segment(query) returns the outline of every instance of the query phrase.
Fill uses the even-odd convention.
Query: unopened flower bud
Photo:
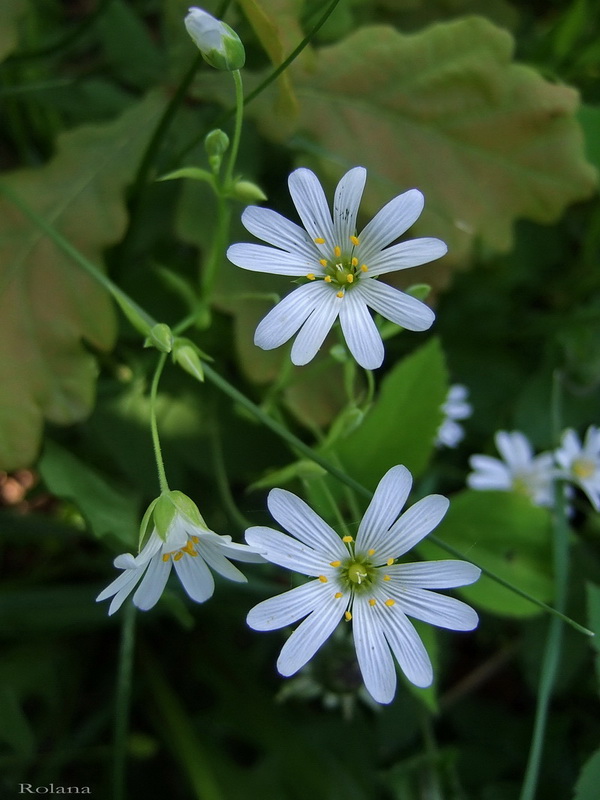
[[[174,343],[172,353],[173,361],[183,368],[187,372],[199,381],[204,382],[204,373],[199,351],[197,347],[190,340],[183,338],[177,338]]]
[[[252,203],[266,200],[267,198],[263,191],[255,184],[249,181],[242,180],[236,182],[231,191],[231,195],[235,199],[245,203]]]
[[[227,151],[230,142],[229,137],[222,129],[214,129],[208,133],[204,140],[204,145],[206,153],[210,156],[222,156]]]
[[[173,335],[168,325],[164,323],[158,323],[152,328],[148,337],[145,343],[145,347],[154,347],[160,351],[160,352],[167,353],[171,352],[173,345]]]
[[[217,69],[233,71],[242,68],[245,62],[245,51],[242,43],[238,36],[232,28],[201,9],[192,7],[185,19],[185,26],[192,39],[199,49],[205,61]]]

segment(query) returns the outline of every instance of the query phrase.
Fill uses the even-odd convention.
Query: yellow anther
[[[184,555],[182,550],[181,550],[174,554],[174,561],[180,561],[183,556]]]
[[[346,621],[350,621],[352,619],[352,615],[351,612],[347,611],[344,614]]]
[[[574,460],[572,466],[572,470],[575,476],[580,479],[585,479],[591,477],[596,470],[596,466],[594,462],[589,459],[582,458]]]
[[[353,283],[354,279],[354,276],[351,274],[347,274],[346,279],[347,282],[349,283]]]
[[[322,575],[319,576],[319,581],[322,583],[326,583],[328,582],[328,578],[326,576]]]
[[[315,280],[315,275],[312,273],[310,273],[306,275],[306,278],[312,281]]]
[[[331,276],[327,275],[324,279],[325,282],[330,283],[332,280]]]
[[[338,592],[334,594],[334,598],[337,599],[339,599],[343,597],[343,593],[342,592]]]
[[[360,242],[359,243],[359,238],[355,236],[350,236],[350,241],[351,241],[353,245],[358,246]]]
[[[351,263],[353,267],[357,267],[359,262],[358,263],[358,259],[355,257],[353,257],[351,261]]]
[[[369,549],[368,554],[369,556],[373,556],[375,553],[376,552],[375,549]]]
[[[353,537],[349,535],[342,537],[342,541],[345,543],[350,543],[354,541]]]
[[[162,559],[165,563],[169,561],[171,553],[166,553],[162,555]]]
[[[396,604],[394,603],[396,602],[394,599],[390,598],[385,601],[385,605],[389,607],[391,607]]]
[[[376,600],[375,598],[370,598],[369,601],[368,600],[370,606],[373,607],[375,606],[377,601]]]
[[[342,291],[340,291],[336,293],[336,296],[341,299],[342,298],[344,297],[344,292]]]
[[[338,561],[334,561],[330,562],[330,566],[337,568],[338,567],[341,565],[341,561],[337,560]]]
[[[393,558],[389,558],[386,563],[388,567],[394,564],[394,560]]]
[[[181,548],[181,551],[185,552],[192,556],[196,556],[197,554],[194,548],[194,544],[192,540],[188,540],[188,541],[185,546]]]
[[[328,263],[329,262],[325,259],[320,259],[319,262],[323,267],[326,267]]]
[[[366,264],[362,264],[360,269],[361,269],[362,272],[364,272],[368,271],[368,268]]]
[[[340,247],[336,245],[334,248],[334,254],[336,258],[340,258],[342,252]]]
[[[325,243],[325,239],[321,237],[318,237],[314,239],[314,242],[317,244],[323,244]]]
[[[198,544],[200,540],[200,537],[196,535],[195,535],[191,537],[191,539],[194,544]]]
[[[392,578],[388,575],[384,575],[383,580],[386,581],[390,581],[391,579]]]

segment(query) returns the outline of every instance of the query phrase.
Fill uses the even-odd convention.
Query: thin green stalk
[[[333,495],[326,481],[320,481],[320,488],[325,496],[332,510],[337,522],[340,532],[345,536],[349,536],[350,532],[348,528],[345,520]]]
[[[127,754],[127,740],[129,725],[134,654],[135,646],[135,631],[136,609],[132,603],[128,603],[125,608],[122,621],[116,690],[113,768],[113,800],[125,800],[126,794],[125,785]]]
[[[243,84],[240,70],[232,70],[232,76],[235,87],[235,120],[233,137],[229,151],[229,155],[223,181],[225,189],[229,188],[232,180],[235,163],[237,159],[241,137],[243,118],[244,103]]]
[[[165,493],[169,491],[169,487],[166,475],[160,442],[157,423],[156,414],[157,391],[160,378],[166,362],[167,354],[161,352],[152,381],[150,393],[150,423],[154,453],[158,474],[161,493]]]
[[[287,442],[295,450],[308,457],[359,495],[371,499],[372,492],[311,448],[291,433],[216,372],[209,364],[203,363],[205,376],[221,391],[243,406],[257,419]],[[0,190],[30,219],[39,227],[69,256],[107,289],[123,309],[134,309],[141,319],[151,328],[159,323],[115,284],[97,267],[76,250],[53,226],[31,209],[8,187],[0,182]],[[517,588],[487,569],[480,567],[483,573],[495,581],[570,625],[576,630],[592,637],[594,633],[557,610]],[[466,556],[430,534],[429,540],[456,557],[470,561]],[[181,330],[181,326],[175,326],[175,330]],[[187,325],[191,318],[186,318]]]
[[[538,785],[550,702],[559,665],[563,638],[563,625],[561,619],[555,615],[550,621],[543,659],[538,692],[534,725],[528,760],[520,800],[534,800]],[[557,612],[562,613],[566,607],[568,591],[569,561],[569,547],[568,542],[569,530],[566,518],[566,507],[563,481],[558,481],[555,490],[554,522],[553,531],[553,559],[555,592],[554,601]],[[554,440],[558,441],[561,429],[560,396],[560,376],[557,372],[554,377],[552,397],[552,412]]]
[[[216,408],[214,408],[210,428],[210,433],[212,444],[212,450],[214,474],[221,501],[232,520],[242,531],[253,525],[242,513],[237,506],[231,490],[227,474],[223,452],[222,442],[219,432],[219,427]]]

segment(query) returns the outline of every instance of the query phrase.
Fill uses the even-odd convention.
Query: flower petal
[[[222,543],[219,548],[226,558],[248,563],[265,563],[264,557],[246,545],[234,542],[228,542],[226,543]]]
[[[324,282],[319,281],[316,287],[322,290],[317,305],[302,327],[295,340],[291,352],[291,361],[298,366],[305,365],[313,359],[323,343],[338,315],[343,298],[338,298],[334,289]]]
[[[289,190],[298,213],[308,233],[313,240],[323,238],[330,249],[334,240],[334,232],[331,215],[323,189],[317,177],[310,169],[300,168],[291,173],[288,180]]]
[[[305,230],[280,214],[270,209],[255,206],[251,206],[246,208],[242,215],[241,220],[246,229],[256,237],[274,246],[309,259],[318,260],[319,252]]]
[[[400,556],[407,552],[437,526],[445,514],[449,506],[449,502],[446,497],[439,495],[430,495],[421,499],[406,511],[402,515],[390,530],[389,535],[383,546],[378,553],[378,560]]]
[[[387,319],[409,330],[420,331],[428,329],[432,324],[435,318],[435,314],[429,307],[419,300],[375,279],[362,279],[354,291],[359,290],[368,305]]]
[[[306,256],[300,253],[290,253],[259,244],[245,243],[237,243],[230,246],[227,251],[227,258],[237,266],[252,271],[291,276],[305,276],[310,273],[321,274],[322,270],[317,258]]]
[[[417,220],[421,213],[424,205],[424,197],[418,189],[411,189],[388,202],[367,225],[360,234],[360,258],[362,262],[367,263],[381,250],[405,232]]]
[[[255,630],[266,631],[278,629],[294,623],[311,613],[323,601],[325,586],[318,581],[313,580],[279,595],[270,598],[254,606],[247,615],[247,624]],[[347,599],[340,598],[344,612],[347,606]]]
[[[441,240],[434,238],[420,238],[401,243],[372,256],[368,262],[368,275],[376,276],[399,270],[418,266],[432,261],[445,255],[448,250],[447,245]]]
[[[277,661],[277,668],[281,675],[288,676],[292,675],[307,663],[336,628],[345,610],[345,606],[341,598],[337,600],[331,592],[328,596],[324,594],[322,605],[316,608],[294,631],[284,645]]]
[[[361,553],[373,548],[377,552],[382,542],[386,540],[390,528],[398,517],[406,501],[412,485],[412,477],[408,469],[402,465],[397,465],[388,470],[379,482],[372,499],[364,515],[359,527],[356,538],[356,551]]]
[[[303,324],[320,301],[324,285],[321,281],[306,284],[295,289],[272,309],[257,327],[254,338],[254,343],[263,349],[268,350],[278,347],[292,337]]]
[[[437,594],[428,590],[415,588],[408,589],[400,588],[390,581],[389,587],[391,596],[395,599],[401,610],[406,614],[420,620],[436,626],[453,630],[469,631],[474,629],[479,621],[477,613],[465,603],[455,598]]]
[[[475,455],[470,457],[469,464],[474,471],[467,476],[467,485],[471,488],[478,490],[507,490],[511,488],[512,484],[512,477],[506,465],[498,459],[485,455]]]
[[[531,445],[526,436],[518,431],[509,432],[498,431],[495,436],[495,441],[498,451],[507,464],[513,468],[520,470],[529,468],[533,457],[533,453]]]
[[[321,553],[317,553],[309,546],[300,542],[292,537],[267,527],[256,526],[246,530],[245,535],[246,541],[263,555],[269,561],[278,565],[306,575],[316,576],[332,574],[333,569],[329,564],[329,560]]]
[[[340,538],[330,526],[300,498],[288,491],[281,489],[274,489],[269,492],[267,503],[270,513],[281,526],[298,539],[321,553],[329,560],[347,557],[348,553]]]
[[[340,308],[340,321],[343,333],[350,351],[360,366],[366,369],[375,369],[382,365],[384,354],[384,348],[381,336],[365,302],[359,294],[350,289],[346,293]]]
[[[185,591],[192,600],[200,603],[205,601],[211,597],[214,591],[214,580],[212,575],[206,564],[200,556],[194,557],[185,554],[181,559],[174,561],[175,570]]]
[[[160,555],[155,555],[149,563],[147,570],[141,583],[133,597],[133,602],[140,610],[147,610],[151,608],[156,604],[163,592],[171,570],[171,558],[164,562]]]
[[[335,192],[333,208],[333,222],[336,240],[334,244],[338,244],[344,251],[349,245],[350,237],[355,235],[358,210],[364,188],[367,173],[365,167],[355,167],[347,172],[340,181]]]
[[[365,686],[376,702],[384,704],[390,703],[394,697],[396,686],[396,673],[391,653],[383,633],[381,618],[381,609],[376,605],[371,607],[366,596],[357,596],[354,601],[352,610],[353,635],[357,658]]]
[[[244,574],[225,557],[220,542],[208,541],[204,541],[202,536],[197,546],[198,550],[202,557],[211,568],[226,579],[236,582],[248,582]]]
[[[405,615],[397,605],[390,607],[380,605],[379,610],[381,614],[384,633],[390,647],[404,674],[415,685],[422,688],[429,686],[433,680],[433,671],[430,659],[424,646],[414,627]]]
[[[405,563],[391,566],[386,568],[386,573],[390,575],[393,581],[397,581],[406,587],[417,587],[427,589],[451,588],[473,584],[480,576],[481,570],[471,563],[459,560],[440,560],[442,561]]]

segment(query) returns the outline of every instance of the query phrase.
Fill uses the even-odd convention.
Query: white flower
[[[437,525],[447,510],[449,500],[439,495],[426,496],[399,517],[412,483],[411,475],[404,466],[394,466],[381,480],[359,527],[355,542],[351,536],[340,537],[304,501],[287,491],[275,488],[268,494],[268,506],[273,517],[291,536],[267,527],[249,528],[245,539],[269,561],[316,579],[260,603],[248,613],[248,623],[253,629],[266,631],[281,628],[306,617],[286,641],[277,662],[278,671],[285,676],[293,675],[310,660],[343,618],[351,622],[357,658],[366,688],[378,703],[390,703],[394,696],[397,678],[392,654],[409,680],[419,687],[429,686],[433,678],[430,659],[408,615],[441,627],[457,630],[472,630],[478,623],[477,614],[466,604],[456,599],[436,594],[428,590],[466,585],[478,579],[481,570],[467,562],[452,560],[427,563],[397,563],[397,559],[413,547]]]
[[[554,457],[561,468],[560,477],[570,480],[581,488],[585,493],[596,511],[600,511],[600,429],[591,425],[587,430],[583,446],[577,434],[571,428],[565,431],[561,439],[561,446],[557,450]]]
[[[245,51],[242,43],[238,36],[230,26],[197,7],[191,7],[184,21],[188,33],[200,51],[204,59],[212,66],[218,69],[231,70],[241,69],[245,62]]]
[[[360,365],[366,369],[374,369],[382,364],[384,356],[383,342],[368,307],[408,330],[419,331],[428,329],[434,321],[434,313],[424,303],[378,280],[379,275],[420,265],[441,257],[448,251],[442,240],[431,238],[416,239],[387,247],[414,223],[423,209],[423,195],[416,189],[409,190],[386,204],[359,234],[356,229],[358,210],[366,179],[366,168],[356,166],[342,177],[335,192],[332,218],[322,187],[314,173],[304,167],[295,171],[288,177],[290,193],[305,229],[269,209],[251,206],[244,211],[241,220],[248,231],[274,247],[245,243],[233,244],[226,255],[237,266],[254,271],[308,278],[308,282],[291,292],[259,323],[254,340],[256,345],[267,350],[279,347],[299,331],[291,351],[291,361],[297,365],[304,365],[313,359],[338,316],[349,350]]]
[[[481,490],[500,490],[513,491],[526,495],[535,505],[552,507],[554,500],[553,480],[556,476],[552,453],[545,453],[535,456],[530,443],[525,435],[517,431],[512,432],[498,431],[495,436],[496,447],[503,460],[485,455],[472,455],[469,462],[474,471],[467,476],[467,483],[470,488]]]
[[[444,446],[452,448],[456,447],[464,437],[464,432],[463,427],[456,421],[466,419],[470,417],[472,413],[472,406],[467,400],[468,394],[468,390],[464,385],[456,384],[450,387],[447,397],[441,408],[445,416],[437,432],[436,441],[436,446]]]
[[[203,602],[210,598],[214,591],[214,580],[209,567],[227,579],[244,583],[246,578],[228,559],[249,562],[264,562],[263,558],[253,549],[245,545],[234,543],[230,536],[218,535],[177,510],[163,540],[154,528],[141,552],[135,557],[129,553],[118,556],[114,561],[114,566],[124,571],[95,600],[101,601],[113,596],[109,609],[109,616],[117,611],[136,586],[140,583],[133,596],[133,602],[140,610],[148,610],[156,604],[162,594],[173,566],[188,596],[196,602]]]

